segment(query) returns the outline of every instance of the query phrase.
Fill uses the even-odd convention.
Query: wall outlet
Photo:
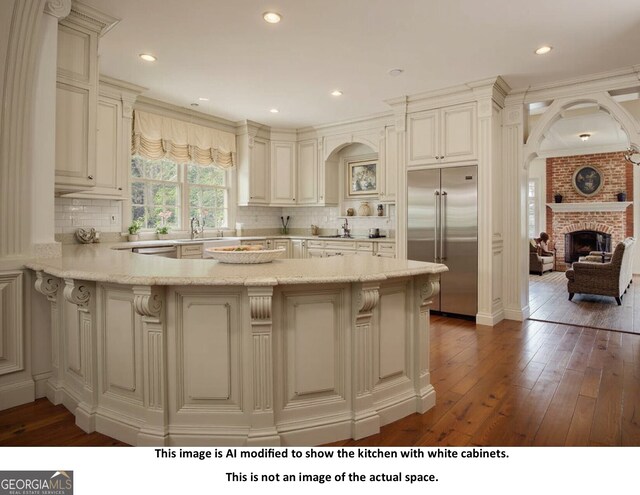
[[[110,218],[110,220],[112,224],[116,223],[116,215],[111,215]]]

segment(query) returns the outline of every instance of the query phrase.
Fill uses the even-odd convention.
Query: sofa
[[[544,255],[538,254],[539,250],[537,245],[534,239],[530,239],[530,273],[537,273],[542,276],[545,271],[553,271],[555,262],[555,255]]]
[[[565,273],[568,280],[567,287],[570,302],[576,293],[591,294],[614,297],[618,305],[622,304],[621,300],[623,295],[632,282],[632,273],[633,253],[635,245],[635,239],[630,237],[618,243],[613,252],[610,262],[588,261],[573,263],[572,268]]]

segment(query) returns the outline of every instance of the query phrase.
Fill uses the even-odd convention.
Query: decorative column
[[[164,288],[155,286],[133,286],[135,312],[142,316],[142,341],[144,404],[146,415],[143,427],[139,431],[137,445],[166,445],[168,440],[167,382],[166,369],[165,329],[164,314]]]
[[[60,289],[61,283],[60,279],[52,276],[41,271],[36,271],[35,289],[46,297],[50,303],[51,323],[51,357],[52,373],[47,383],[46,397],[55,405],[62,403],[63,376],[63,368],[60,364],[60,357],[62,354],[62,339],[60,339],[60,314],[58,302],[58,298],[61,293]]]
[[[96,330],[94,322],[95,308],[95,300],[92,288],[86,281],[64,278],[65,285],[63,293],[65,300],[76,306],[77,310],[79,361],[73,364],[66,358],[66,365],[69,370],[74,372],[80,379],[82,389],[80,399],[75,411],[76,424],[85,431],[89,433],[95,431],[95,419],[97,404],[97,357],[95,353],[95,334]],[[65,345],[65,352],[69,352],[69,348]],[[67,319],[66,326],[71,323]]]
[[[251,340],[250,378],[252,394],[249,403],[252,404],[251,426],[246,445],[280,445],[280,438],[276,428],[273,407],[274,400],[273,379],[273,360],[272,309],[273,285],[248,287],[248,292],[250,311]]]
[[[477,139],[478,143],[478,308],[476,318],[476,323],[493,326],[504,318],[502,281],[503,251],[503,212],[509,208],[509,204],[504,202],[502,187],[503,180],[500,112],[510,87],[499,77],[488,83],[484,82],[472,88],[477,103],[478,123]]]
[[[373,334],[372,321],[373,311],[379,301],[379,281],[361,283],[359,285],[354,284],[354,299],[356,303],[355,323],[352,343],[353,349],[353,385],[352,398],[354,415],[352,421],[352,438],[359,439],[379,432],[380,426],[380,418],[374,406],[373,397]]]
[[[522,95],[516,100],[511,101],[507,97],[507,104],[502,111],[502,130],[504,178],[503,194],[504,203],[511,206],[504,209],[504,275],[503,282],[505,319],[524,321],[529,315],[528,290],[528,265],[527,200],[528,167],[524,165],[523,149],[526,114]]]
[[[69,15],[71,8],[71,0],[48,0],[44,7],[39,38],[39,49],[35,74],[34,100],[31,141],[38,144],[32,147],[31,202],[31,237],[35,257],[55,257],[60,255],[61,244],[55,242],[54,235],[55,220],[54,215],[54,196],[56,145],[56,133],[51,131],[56,128],[56,89],[58,26],[59,21]]]
[[[430,308],[433,298],[440,292],[439,275],[432,275],[425,279],[416,279],[415,298],[418,311],[416,315],[414,339],[414,360],[415,366],[414,371],[416,378],[416,412],[424,413],[435,405],[435,391],[430,380],[429,360],[430,352]]]
[[[406,142],[407,128],[406,124],[407,108],[407,96],[385,101],[392,107],[394,114],[394,124],[397,142],[397,172],[396,213],[396,258],[401,259],[407,259],[407,175],[406,152]]]

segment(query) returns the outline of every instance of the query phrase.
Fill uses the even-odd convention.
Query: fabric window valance
[[[134,114],[134,124],[132,148],[132,153],[152,159],[168,158],[180,163],[189,162],[205,165],[213,163],[223,168],[229,168],[235,165],[236,142],[235,134],[158,115],[136,110]]]

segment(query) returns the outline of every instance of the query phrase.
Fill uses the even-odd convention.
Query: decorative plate
[[[207,248],[204,250],[208,253],[208,257],[215,259],[222,263],[241,264],[248,264],[267,263],[279,258],[283,257],[286,251],[285,247],[271,250],[243,249],[251,246],[227,246],[216,248]]]
[[[573,185],[577,192],[582,195],[588,197],[592,196],[598,193],[604,184],[604,177],[600,170],[592,165],[587,166],[582,166],[576,169],[573,175]]]

